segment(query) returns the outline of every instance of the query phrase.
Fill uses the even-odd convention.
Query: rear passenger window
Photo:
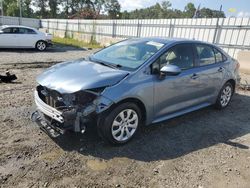
[[[30,34],[36,34],[36,32],[35,31],[31,29],[27,29],[27,33]]]
[[[20,33],[25,34],[35,34],[35,31],[31,29],[27,28],[21,28],[19,29]]]
[[[23,34],[27,33],[27,30],[24,28],[19,28],[19,34]]]
[[[213,50],[214,49],[209,46],[205,45],[196,45],[196,48],[198,56],[200,62],[200,66],[208,65],[213,64],[216,62],[215,55]]]
[[[226,60],[226,58],[220,51],[215,48],[214,49],[215,56],[216,60],[216,63],[218,63],[222,62]]]
[[[18,34],[19,32],[19,28],[12,28],[12,33],[14,34]]]

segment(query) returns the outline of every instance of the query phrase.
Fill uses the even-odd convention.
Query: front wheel
[[[231,83],[229,82],[227,82],[222,88],[218,96],[215,106],[218,109],[222,109],[226,108],[229,104],[232,98],[234,89]]]
[[[137,105],[133,103],[127,102],[129,103],[124,103],[116,107],[110,111],[108,115],[103,118],[102,119],[98,124],[98,129],[99,133],[103,138],[105,140],[112,144],[119,145],[124,144],[131,140],[134,136],[139,128],[139,127],[141,123],[141,112]]]
[[[39,51],[45,51],[47,47],[47,45],[45,41],[38,41],[36,44],[36,49]]]

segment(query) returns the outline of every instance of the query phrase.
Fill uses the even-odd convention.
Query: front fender
[[[96,107],[95,110],[97,114],[99,114],[108,109],[114,104],[114,101],[113,101],[102,95],[100,96],[95,100],[94,99],[93,103]]]
[[[154,113],[154,82],[151,75],[146,75],[142,73],[141,75],[140,73],[128,78],[122,82],[117,85],[110,87],[106,88],[102,94],[105,98],[110,100],[114,103],[118,103],[128,99],[136,99],[140,101],[144,104],[146,112],[146,122],[145,122],[147,125],[151,123],[153,119]]]

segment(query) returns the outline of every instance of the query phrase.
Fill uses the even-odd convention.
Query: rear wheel
[[[222,88],[218,96],[215,106],[218,109],[223,109],[227,107],[231,100],[233,95],[234,89],[231,83],[229,82],[227,82]]]
[[[121,145],[119,144],[124,144],[131,140],[134,136],[139,128],[139,127],[141,123],[141,112],[139,108],[136,104],[128,102],[129,103],[124,103],[118,106],[113,109],[101,119],[98,123],[98,129],[99,133],[103,138],[105,140],[112,144]]]
[[[36,48],[38,51],[42,51],[46,50],[47,46],[46,42],[44,41],[38,41],[36,44]]]

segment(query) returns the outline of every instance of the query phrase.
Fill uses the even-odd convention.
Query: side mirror
[[[176,65],[172,65],[168,64],[170,65],[166,65],[161,68],[160,73],[160,78],[163,78],[168,75],[171,76],[175,76],[180,74],[181,73],[181,69],[177,66]]]

